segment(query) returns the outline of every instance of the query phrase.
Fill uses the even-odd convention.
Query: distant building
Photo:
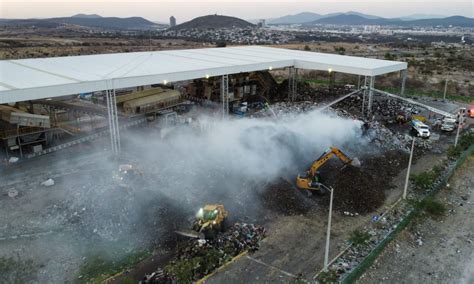
[[[176,26],[176,18],[173,16],[171,16],[170,19],[170,27],[172,27]]]

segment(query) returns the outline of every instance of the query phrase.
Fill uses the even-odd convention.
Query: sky
[[[234,16],[246,19],[268,19],[307,11],[322,14],[337,12],[355,11],[385,17],[397,17],[415,14],[431,14],[451,16],[456,14],[474,18],[474,0],[437,0],[433,1],[427,0],[392,0],[388,1],[382,0],[309,0],[304,1],[242,0],[238,1],[232,0],[208,0],[204,1],[192,0],[184,1],[162,0],[139,0],[135,1],[99,0],[84,0],[80,1],[66,0],[0,0],[0,18],[41,18],[71,16],[78,13],[97,14],[104,16],[114,16],[121,17],[140,16],[152,21],[168,22],[170,15],[176,16],[178,24],[198,16],[216,14]]]

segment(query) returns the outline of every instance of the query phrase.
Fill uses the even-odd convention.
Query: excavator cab
[[[342,152],[342,151],[335,147],[331,147],[321,155],[317,160],[313,162],[310,168],[305,175],[298,175],[296,179],[296,186],[301,189],[314,190],[320,190],[321,180],[320,172],[317,170],[322,166],[334,155],[338,157],[345,165],[349,165],[357,167],[360,167],[360,162],[357,158],[351,159]]]
[[[228,212],[223,205],[219,204],[207,204],[196,213],[196,218],[194,223],[193,228],[196,232],[204,234],[205,238],[210,239],[214,238],[217,232],[225,230],[225,222],[228,216]]]

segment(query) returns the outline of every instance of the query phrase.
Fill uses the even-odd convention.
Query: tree
[[[342,47],[334,47],[334,49],[338,54],[343,55],[344,55],[346,50],[345,49],[345,48],[341,46]]]
[[[224,41],[220,41],[216,42],[216,47],[226,47],[226,42]]]
[[[311,48],[307,45],[305,45],[304,48],[305,51],[311,51]]]

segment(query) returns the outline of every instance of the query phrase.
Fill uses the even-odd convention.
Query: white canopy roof
[[[123,53],[33,59],[7,60],[0,60],[0,103],[5,103],[46,98],[111,89],[115,89],[168,82],[187,80],[221,75],[289,67],[317,70],[331,70],[337,72],[368,76],[374,76],[406,69],[408,64],[402,62],[302,51],[256,46],[214,48],[145,52]]]

